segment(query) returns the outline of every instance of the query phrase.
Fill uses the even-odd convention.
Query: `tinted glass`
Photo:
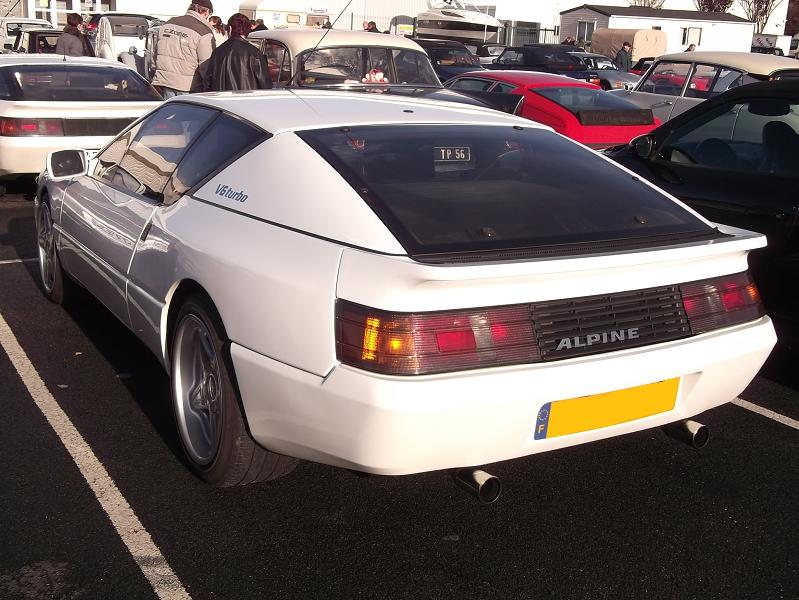
[[[113,101],[160,101],[161,97],[149,84],[136,73],[130,69],[103,66],[93,67],[68,64],[64,66],[56,65],[19,65],[0,68],[0,78],[4,79],[11,92],[11,97],[16,100],[39,101]]]
[[[545,130],[482,126],[409,125],[360,127],[306,131],[298,134],[337,169],[361,194],[411,255],[521,249],[540,249],[565,244],[581,244],[571,252],[589,253],[592,243],[608,245],[653,245],[653,237],[661,243],[676,243],[683,234],[694,236],[714,235],[714,230],[655,190],[590,151]]]
[[[440,86],[440,83],[433,69],[428,56],[424,53],[419,51],[394,49],[392,52],[397,78],[397,83],[402,84],[432,86]]]
[[[479,65],[479,59],[464,48],[434,48],[429,51],[437,65],[446,66],[457,66],[470,67],[475,65]]]
[[[136,134],[116,168],[109,173],[111,181],[116,185],[134,193],[160,201],[167,182],[190,145],[210,121],[220,113],[210,109],[178,103],[168,104],[151,115],[141,123]]]
[[[635,110],[639,108],[629,101],[599,89],[570,86],[565,87],[546,87],[529,90],[548,99],[574,113],[587,110]]]
[[[268,136],[262,130],[228,115],[222,114],[205,131],[197,143],[193,145],[182,160],[164,192],[164,203],[171,203],[242,151]]]
[[[545,63],[543,64],[556,63],[565,63],[582,66],[581,60],[576,56],[564,51],[552,48],[530,48],[525,50],[525,56],[526,64]]]
[[[6,22],[6,30],[8,34],[15,34],[18,30],[22,30],[39,29],[48,27],[48,24],[44,23],[18,22]]]
[[[658,157],[669,161],[700,167],[739,172],[754,172],[794,178],[799,177],[799,104],[777,99],[763,99],[756,101],[723,106],[693,122],[688,123],[675,132],[667,141]]]
[[[504,64],[519,65],[523,64],[524,58],[523,54],[520,50],[510,49],[506,49],[500,56],[497,60],[497,64]]]
[[[479,91],[485,91],[495,83],[494,81],[474,78],[462,78],[457,80],[447,83],[446,87],[453,89]]]

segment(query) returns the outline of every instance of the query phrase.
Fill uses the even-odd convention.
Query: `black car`
[[[635,139],[629,145],[607,150],[607,155],[675,196],[713,222],[765,233],[769,247],[749,253],[750,267],[769,313],[775,320],[782,340],[794,346],[799,340],[799,181],[799,79],[786,79],[741,86],[702,103],[662,125],[647,135]]]
[[[580,58],[572,54],[578,49],[574,46],[559,44],[529,44],[522,46],[515,46],[507,47],[491,64],[486,65],[489,69],[502,70],[521,70],[553,73],[587,81],[596,85],[600,85],[600,78],[596,70],[588,69]]]
[[[442,83],[457,75],[483,69],[478,57],[471,53],[463,43],[457,41],[421,38],[410,38],[423,48],[428,55],[435,71]]]

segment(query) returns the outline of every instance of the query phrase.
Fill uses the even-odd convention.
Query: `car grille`
[[[635,347],[683,338],[691,335],[690,325],[684,310],[679,287],[673,285],[648,289],[572,299],[534,303],[531,307],[533,320],[542,360],[549,361],[606,352],[616,349]]]
[[[64,119],[63,124],[64,136],[112,136],[117,134],[135,120],[135,118],[96,118],[94,119]]]

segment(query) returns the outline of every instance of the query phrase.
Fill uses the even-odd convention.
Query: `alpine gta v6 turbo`
[[[228,486],[275,478],[288,472],[299,458],[377,474],[395,475],[478,465],[520,457],[676,422],[734,399],[758,371],[776,339],[747,270],[747,253],[766,244],[763,235],[713,224],[626,169],[541,125],[496,111],[418,99],[316,90],[274,90],[243,94],[198,94],[171,99],[132,125],[90,159],[81,149],[51,153],[35,201],[41,276],[45,293],[55,302],[65,301],[76,283],[90,291],[153,351],[170,374],[177,430],[190,465],[207,483]]]

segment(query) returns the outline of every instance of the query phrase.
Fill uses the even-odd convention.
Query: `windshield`
[[[72,65],[15,65],[0,69],[0,98],[15,100],[44,101],[160,101],[161,97],[146,81],[130,69],[111,67],[95,67]]]
[[[426,54],[415,50],[372,47],[338,47],[312,50],[301,54],[299,58],[299,85],[308,86],[371,83],[380,84],[393,84],[440,87],[441,85]]]
[[[718,236],[715,230],[659,192],[585,148],[543,129],[505,126],[437,125],[392,125],[327,129],[301,132],[297,134],[329,162],[361,194],[411,256],[421,255],[528,250],[549,253],[587,253],[599,247],[614,248],[679,242],[682,237]]]
[[[570,86],[562,87],[548,87],[529,89],[533,92],[542,96],[575,114],[579,111],[592,110],[638,110],[637,106],[625,99],[608,93],[600,89]]]
[[[471,54],[468,50],[460,48],[434,48],[429,51],[435,63],[442,66],[471,67],[480,64],[479,59],[475,56]]]
[[[6,22],[6,31],[10,36],[20,30],[24,31],[32,29],[52,28],[52,25],[45,21],[41,22]]]

